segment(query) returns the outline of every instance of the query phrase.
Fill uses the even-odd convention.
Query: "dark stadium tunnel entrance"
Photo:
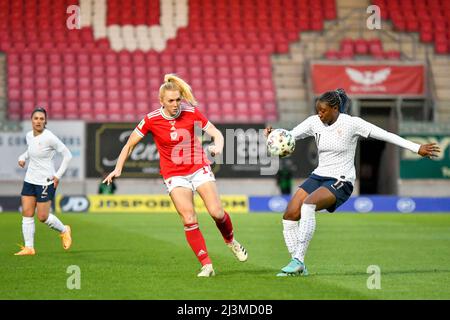
[[[360,171],[359,175],[360,179],[360,194],[383,194],[379,187],[380,177],[381,158],[383,153],[386,146],[386,142],[370,139],[368,139],[361,142],[360,149]]]
[[[357,164],[357,175],[359,178],[359,194],[375,194],[396,195],[398,190],[397,183],[399,175],[399,151],[397,147],[386,142],[368,138],[370,139],[361,139],[357,157],[360,160]],[[368,121],[386,130],[394,133],[398,133],[398,121],[395,109],[395,103],[391,100],[382,101],[378,100],[361,100],[359,107],[359,116]]]

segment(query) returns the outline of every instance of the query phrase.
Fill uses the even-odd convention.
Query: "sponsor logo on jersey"
[[[171,126],[171,129],[169,130],[174,131],[177,129],[175,127],[176,121],[169,121],[169,122]]]

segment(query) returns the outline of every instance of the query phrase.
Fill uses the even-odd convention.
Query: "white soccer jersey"
[[[34,136],[33,131],[28,132],[26,136],[26,140],[28,147],[27,151],[19,157],[19,161],[22,160],[26,161],[28,159],[30,160],[24,181],[32,184],[41,185],[48,185],[54,183],[51,180],[54,175],[59,179],[63,175],[72,156],[69,150],[52,132],[47,129],[45,129],[39,136]],[[63,156],[63,160],[57,173],[55,173],[54,165],[52,160],[56,152],[60,152]]]
[[[420,147],[420,145],[404,139],[392,133],[386,131],[358,117],[353,117],[346,114],[340,113],[336,122],[328,126],[321,121],[318,115],[310,116],[292,130],[291,133],[296,139],[302,139],[311,136],[315,137],[319,159],[318,167],[313,172],[314,174],[325,177],[330,177],[342,180],[348,181],[354,184],[356,177],[354,162],[355,153],[357,142],[359,137],[370,137],[396,144],[417,153]]]

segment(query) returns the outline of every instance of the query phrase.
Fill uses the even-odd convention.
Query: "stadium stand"
[[[395,30],[400,31],[415,32],[419,32],[421,41],[427,43],[434,43],[435,53],[442,54],[450,53],[450,30],[449,26],[450,16],[450,2],[437,0],[422,1],[402,0],[397,1],[375,0],[371,3],[380,7],[384,19],[390,19],[393,23]]]
[[[20,120],[26,115],[32,104],[46,104],[53,119],[83,118],[87,121],[116,121],[123,115],[132,121],[137,120],[145,109],[143,103],[151,104],[150,109],[155,107],[155,94],[164,72],[176,72],[191,82],[205,114],[221,122],[234,121],[251,122],[301,119],[310,112],[310,98],[307,94],[307,83],[304,73],[304,61],[312,58],[345,59],[373,58],[378,59],[401,59],[400,55],[412,56],[410,47],[417,45],[404,40],[401,50],[389,39],[369,35],[361,36],[361,31],[353,28],[351,21],[344,38],[331,39],[327,36],[335,27],[333,19],[337,17],[337,3],[340,11],[370,5],[369,1],[313,1],[309,0],[269,1],[264,5],[258,5],[258,17],[252,14],[256,1],[235,2],[231,5],[225,0],[213,2],[198,0],[170,2],[162,1],[135,0],[125,3],[115,0],[48,1],[32,2],[0,0],[0,50],[7,53],[8,83],[8,115],[10,120]],[[420,40],[427,46],[433,46],[435,54],[445,54],[449,48],[448,5],[445,1],[413,2],[414,7],[425,14],[411,14],[418,23],[409,22],[402,30],[402,22],[411,9],[411,1],[380,1],[371,2],[380,6],[383,18],[392,19],[392,31],[411,34],[420,31]],[[447,81],[448,67],[432,56],[431,66],[436,87],[437,111],[440,119],[450,119],[450,94],[444,87]],[[69,15],[66,10],[70,4],[80,5],[82,11],[81,30],[69,30],[66,25]],[[243,83],[252,86],[252,90],[263,89],[260,95],[235,96],[236,89]],[[229,116],[220,118],[217,107],[228,108]],[[231,91],[232,95],[207,93],[210,89]],[[432,22],[428,18],[435,12],[440,12]],[[415,48],[417,56],[421,56],[420,47]],[[232,110],[224,105],[233,103]],[[324,49],[322,40],[329,42]]]
[[[392,21],[393,28],[398,32],[413,34],[416,40],[422,43],[421,47],[425,47],[428,51],[429,64],[432,81],[431,86],[432,94],[435,101],[436,119],[442,122],[446,122],[450,121],[450,89],[447,87],[450,80],[450,61],[449,57],[450,49],[450,2],[443,0],[429,0],[425,1],[409,0],[388,1],[382,0],[373,0],[372,3],[378,5],[381,10],[383,18],[387,21]]]
[[[4,119],[6,117],[7,113],[6,98],[7,100],[6,93],[6,74],[4,71],[6,68],[6,60],[5,55],[0,53],[0,119]]]
[[[296,124],[312,112],[311,106],[314,97],[310,94],[309,73],[309,61],[331,58],[340,58],[341,44],[343,40],[348,39],[368,41],[375,38],[379,49],[371,56],[355,54],[355,42],[353,46],[353,57],[349,60],[375,60],[374,55],[380,62],[389,60],[408,61],[423,61],[428,67],[430,83],[429,84],[430,101],[425,103],[434,105],[434,119],[443,122],[450,121],[450,90],[447,85],[450,81],[450,55],[436,52],[434,44],[420,41],[420,34],[416,32],[397,30],[393,22],[389,19],[388,6],[381,10],[382,26],[381,30],[369,30],[362,21],[366,21],[369,15],[367,11],[368,6],[376,3],[375,1],[345,0],[336,0],[336,13],[339,19],[331,21],[325,21],[323,31],[319,33],[311,32],[301,32],[301,40],[291,44],[289,54],[281,54],[272,56],[274,82],[277,94],[277,103],[280,116],[280,123]],[[435,11],[439,11],[440,15],[446,17],[448,4],[444,1],[413,1],[414,7],[419,8],[425,6],[429,15]],[[424,102],[411,101],[407,102],[421,107]],[[448,34],[450,29],[447,21],[444,34]],[[388,3],[400,3],[400,1],[384,1]],[[420,9],[416,9],[415,16],[419,16]]]
[[[278,114],[270,55],[288,53],[290,43],[299,39],[299,32],[305,30],[322,31],[324,19],[334,19],[336,15],[334,0],[315,1],[305,0],[268,1],[264,5],[256,1],[215,1],[195,0],[187,1],[161,1],[133,0],[126,3],[117,0],[45,1],[33,2],[0,0],[0,50],[7,52],[9,120],[25,119],[34,105],[40,104],[48,106],[50,118],[61,119],[81,118],[87,121],[114,121],[118,119],[139,120],[143,111],[155,109],[157,91],[164,73],[175,72],[191,83],[203,110],[213,120],[224,122],[238,122],[253,123],[278,120]],[[72,4],[80,5],[82,13],[81,30],[69,30],[65,25],[71,21],[65,9]],[[228,112],[223,118],[219,115],[224,108]],[[241,91],[248,86],[252,87],[249,92]],[[253,14],[257,5],[258,15]]]

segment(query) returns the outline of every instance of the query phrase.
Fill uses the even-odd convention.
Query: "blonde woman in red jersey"
[[[193,192],[197,191],[204,203],[209,213],[214,220],[223,237],[225,242],[239,261],[243,262],[247,260],[248,255],[244,247],[234,239],[232,222],[229,215],[223,209],[215,182],[215,178],[201,144],[194,132],[196,125],[213,138],[214,144],[208,149],[214,155],[221,154],[224,146],[224,138],[220,131],[195,107],[197,103],[189,85],[182,79],[172,74],[167,74],[160,88],[159,93],[161,108],[149,113],[138,125],[131,135],[120,153],[115,169],[104,179],[103,183],[111,183],[113,179],[120,176],[125,162],[138,142],[148,133],[152,134],[160,155],[160,162],[161,174],[175,207],[181,218],[184,225],[186,239],[202,266],[199,277],[208,277],[216,275],[209,256],[203,236],[199,228],[193,201]],[[184,99],[188,104],[181,103]]]

